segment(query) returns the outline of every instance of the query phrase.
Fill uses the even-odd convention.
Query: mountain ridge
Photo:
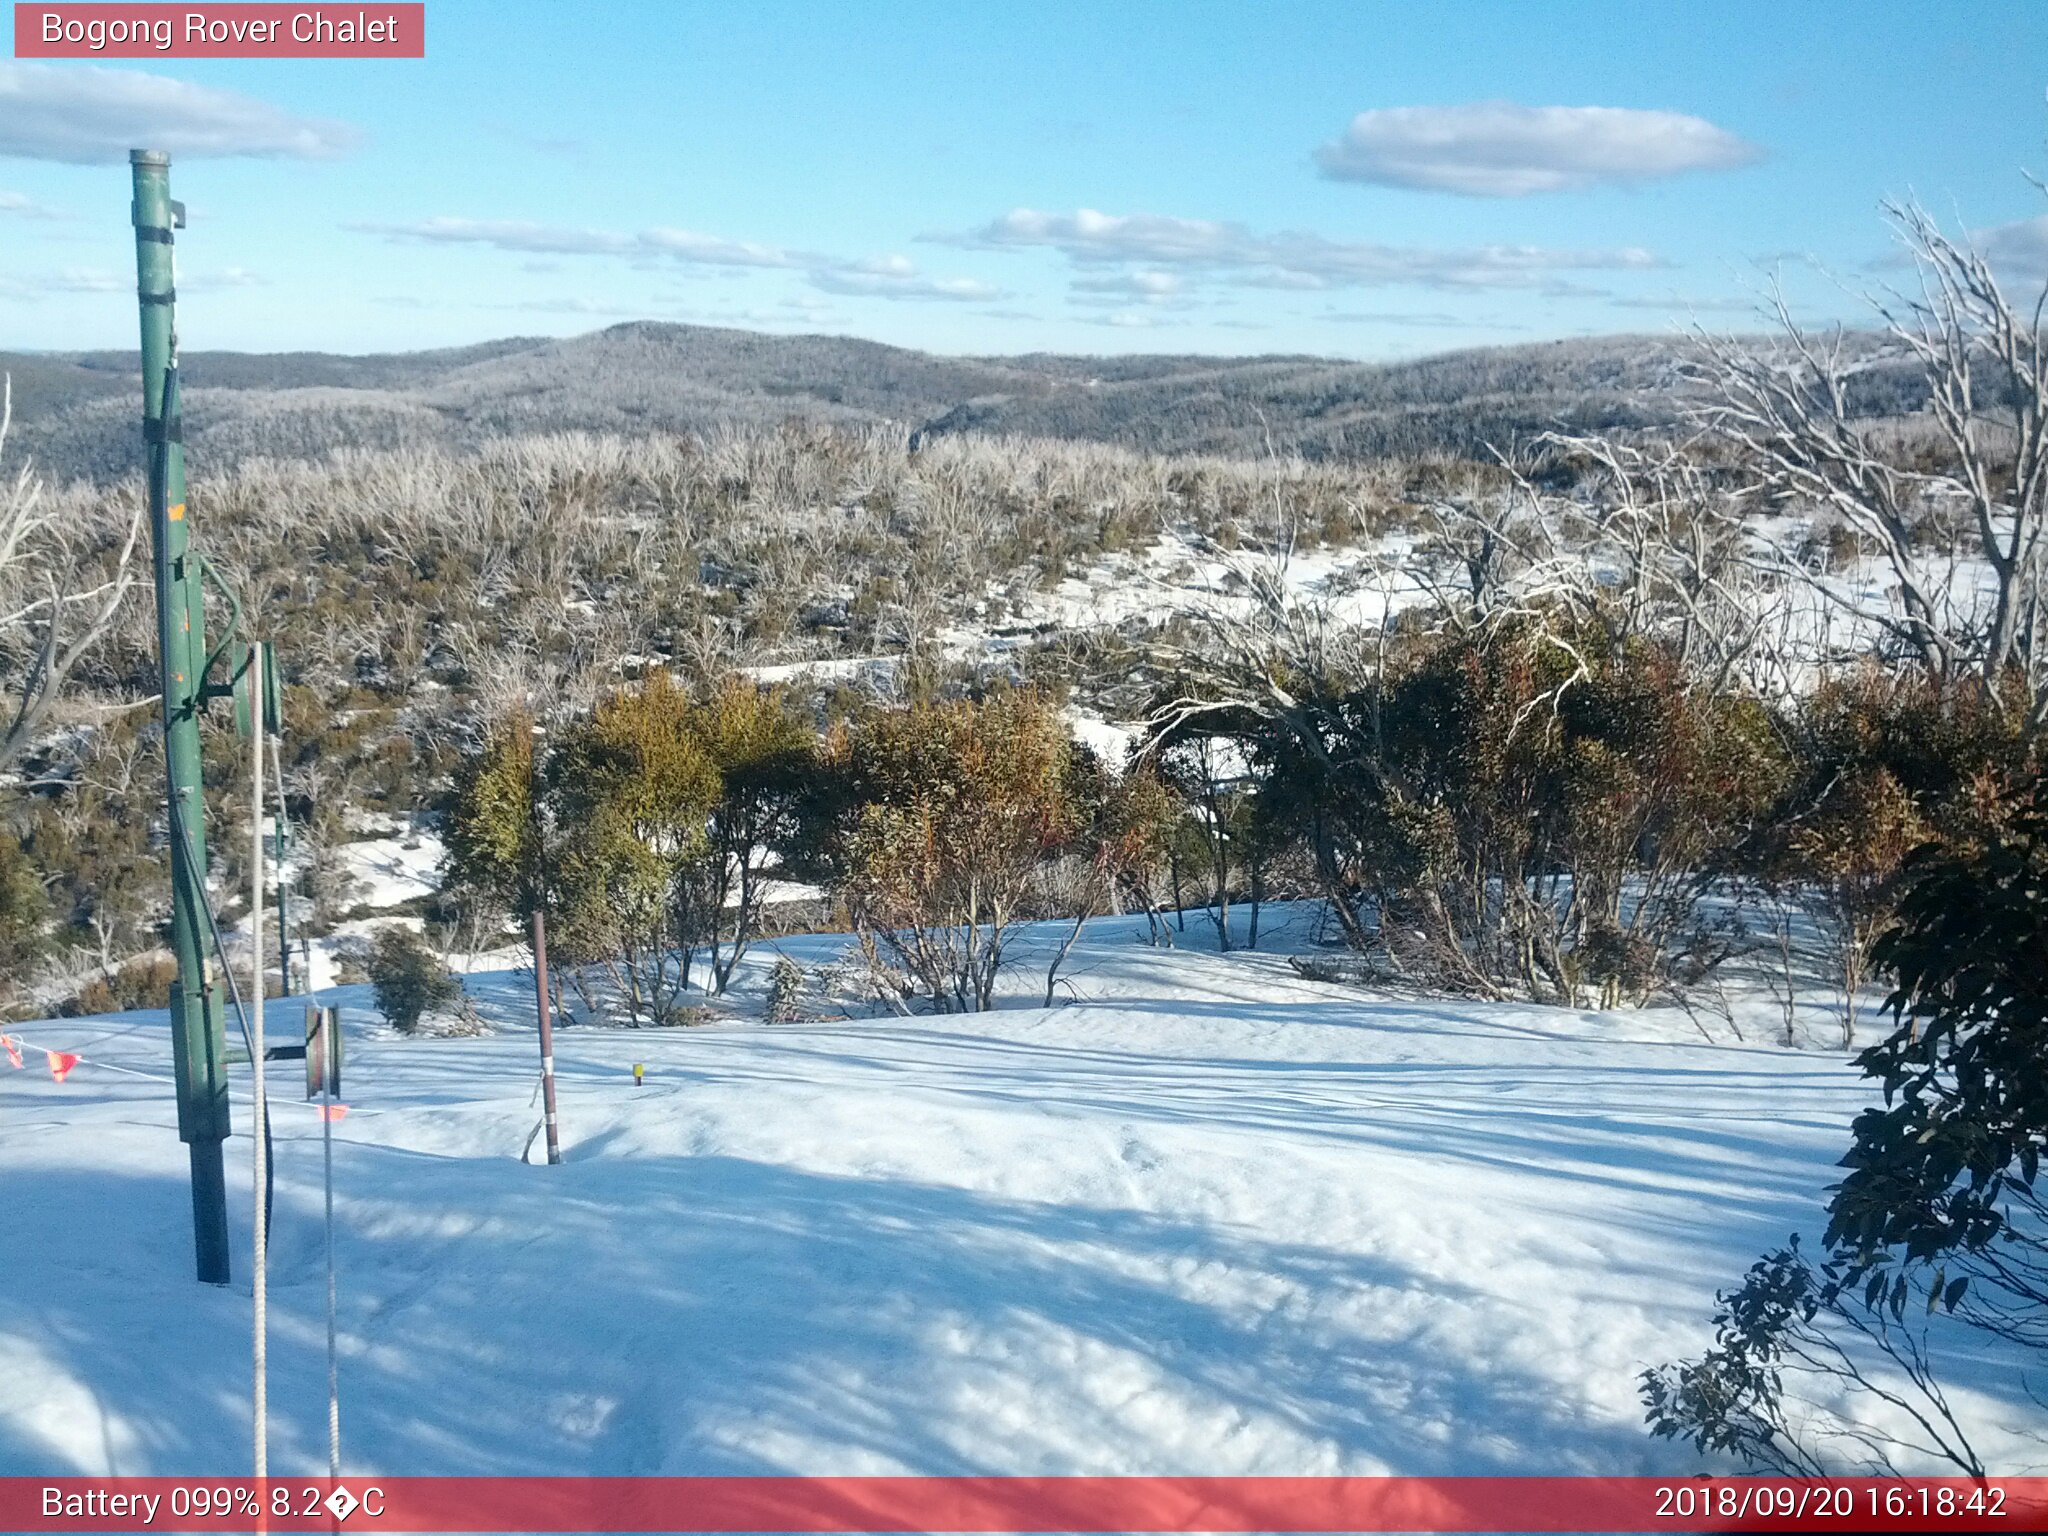
[[[1672,421],[1682,390],[1683,339],[1635,334],[1451,351],[1402,362],[1364,363],[1298,354],[938,355],[852,337],[784,335],[636,320],[570,338],[510,337],[462,347],[380,354],[188,352],[182,360],[188,453],[208,470],[256,457],[316,458],[341,447],[398,447],[417,440],[466,445],[497,435],[567,430],[631,433],[801,420],[930,435],[970,432],[1099,441],[1148,452],[1253,455],[1276,451],[1349,459],[1438,452],[1468,455],[1549,429],[1632,431]],[[0,353],[0,372],[14,376],[16,442],[54,479],[110,479],[134,469],[139,369],[132,352]]]

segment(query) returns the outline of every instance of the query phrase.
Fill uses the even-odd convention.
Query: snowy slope
[[[567,1165],[522,1166],[537,1065],[515,973],[471,976],[470,987],[508,1023],[493,1039],[426,1041],[359,1026],[347,1070],[352,1113],[337,1128],[345,1462],[385,1473],[1229,1473],[1646,1471],[1694,1466],[1691,1452],[1644,1437],[1635,1374],[1699,1346],[1715,1292],[1795,1227],[1810,1232],[1861,1090],[1838,1056],[1705,1041],[1682,1017],[1385,1001],[1299,980],[1277,956],[1150,950],[1128,920],[1101,920],[1075,954],[1072,1006],[974,1016],[630,1032],[565,1031],[557,1038]],[[183,1154],[163,1082],[169,1054],[160,1015],[24,1026],[29,1041],[87,1055],[64,1085],[32,1069],[1,1075],[0,1472],[230,1472],[248,1462],[248,1139],[229,1143],[239,1271],[231,1289],[193,1283]],[[325,1458],[318,1121],[290,1099],[277,1106],[279,1183],[271,1294],[273,1471],[316,1470]],[[2022,1410],[1963,1393],[1984,1423],[2024,1427]],[[1983,1442],[1996,1468],[2020,1451],[1996,1429]],[[788,944],[808,964],[830,957],[837,940]],[[332,994],[368,1023],[360,988]]]

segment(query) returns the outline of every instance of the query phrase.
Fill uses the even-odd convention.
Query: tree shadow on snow
[[[1460,1294],[1373,1256],[1134,1210],[1006,1199],[955,1187],[825,1174],[726,1157],[581,1158],[554,1170],[351,1143],[336,1148],[343,1225],[340,1328],[345,1466],[394,1474],[907,1472],[912,1473],[1502,1473],[1647,1469],[1652,1446],[1632,1424],[1590,1420],[1547,1378],[1525,1373],[1434,1325]],[[248,1463],[247,1232],[238,1228],[237,1285],[221,1291],[191,1281],[187,1199],[181,1180],[62,1174],[9,1223],[24,1252],[78,1247],[76,1221],[94,1224],[94,1265],[35,1264],[12,1320],[58,1368],[86,1381],[114,1433],[111,1471],[215,1473]],[[271,1286],[272,1471],[288,1477],[324,1466],[324,1289],[317,1186],[297,1175],[280,1183]],[[88,1446],[70,1467],[0,1424],[0,1472],[106,1471]],[[1414,1320],[1410,1332],[1354,1326],[1374,1314]]]

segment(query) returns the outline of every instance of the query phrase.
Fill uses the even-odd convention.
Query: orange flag
[[[12,1066],[18,1069],[24,1067],[23,1058],[19,1043],[14,1037],[0,1035],[0,1046],[4,1046],[8,1057]]]
[[[49,1069],[54,1080],[62,1083],[74,1067],[79,1064],[81,1058],[76,1053],[46,1051]]]
[[[338,1121],[344,1118],[348,1110],[348,1106],[340,1103],[324,1103],[320,1106],[323,1119],[330,1121]]]

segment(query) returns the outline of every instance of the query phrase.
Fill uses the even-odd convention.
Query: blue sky
[[[632,316],[853,335],[950,352],[1295,352],[1382,359],[1473,345],[1702,323],[1730,326],[1777,262],[1802,313],[1853,313],[1840,289],[1895,277],[1878,202],[1909,193],[1986,240],[2017,285],[2048,275],[2048,201],[2021,173],[2048,169],[2048,4],[1516,3],[1192,4],[579,4],[429,0],[426,60],[0,63],[0,347],[67,348],[133,344],[125,148],[144,139],[174,151],[173,189],[193,213],[180,245],[181,330],[189,347],[371,351],[587,330]]]

